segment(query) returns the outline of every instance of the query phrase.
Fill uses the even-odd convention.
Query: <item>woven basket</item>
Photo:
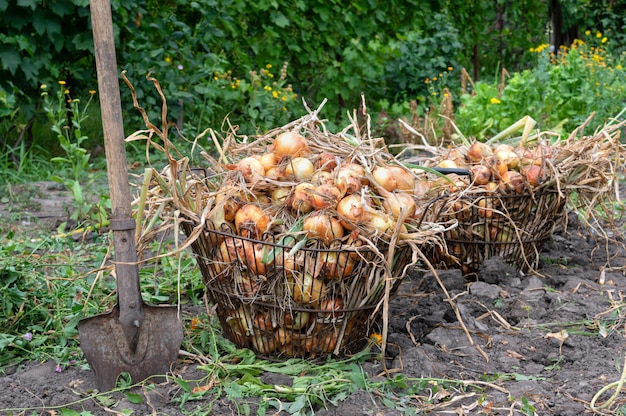
[[[439,214],[445,220],[456,218],[459,223],[458,227],[448,231],[444,235],[448,252],[447,256],[440,252],[436,255],[434,263],[440,267],[460,267],[465,275],[476,272],[485,260],[495,256],[501,256],[507,263],[524,272],[538,268],[541,247],[549,238],[554,228],[564,217],[566,199],[555,190],[544,190],[533,194],[513,195],[498,195],[485,192],[453,194],[446,201]]]
[[[384,279],[388,243],[380,239],[377,247],[378,253],[372,248],[331,244],[329,249],[315,239],[307,240],[305,245],[294,250],[295,238],[288,237],[276,242],[272,236],[265,236],[263,241],[238,236],[228,227],[216,231],[207,225],[203,232],[192,244],[192,250],[199,265],[210,299],[215,305],[225,336],[240,348],[250,348],[259,356],[277,359],[293,357],[308,358],[319,358],[331,355],[342,356],[360,351],[366,346],[380,313],[379,305],[384,295],[384,284],[372,287],[371,282]],[[399,245],[395,250],[393,263],[390,268],[395,291],[412,256],[412,247]],[[183,229],[187,235],[192,235],[193,223],[183,222]]]

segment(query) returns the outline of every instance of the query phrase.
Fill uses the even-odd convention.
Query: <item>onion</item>
[[[291,193],[291,189],[286,187],[277,187],[273,189],[271,197],[272,202],[276,204],[284,204],[287,200],[289,196]]]
[[[332,172],[337,166],[337,158],[332,154],[324,152],[319,155],[315,162],[315,169],[327,172]]]
[[[490,146],[484,143],[478,141],[474,141],[468,150],[468,154],[467,155],[469,160],[473,162],[479,162],[493,155],[493,152]]]
[[[492,193],[496,192],[499,187],[499,185],[495,182],[489,182],[485,185],[485,189],[488,193]]]
[[[525,166],[521,168],[521,173],[526,179],[531,186],[536,187],[542,184],[545,179],[545,173],[544,169],[540,166],[536,165],[528,165],[530,166]]]
[[[485,185],[490,181],[491,177],[491,170],[487,166],[481,165],[476,165],[471,168],[473,182],[477,185]]]
[[[278,162],[278,158],[274,152],[269,152],[271,153],[266,153],[260,156],[258,156],[258,159],[261,164],[264,168],[266,173],[271,169],[277,166]]]
[[[327,213],[323,212],[315,212],[305,218],[303,222],[303,230],[307,232],[309,238],[319,238],[322,242],[328,246],[332,240],[344,237],[344,230],[339,220]]]
[[[246,275],[242,275],[237,277],[236,281],[239,292],[242,296],[250,298],[256,297],[261,288],[261,284],[253,278]]]
[[[509,169],[507,163],[504,161],[500,160],[496,160],[495,163],[495,173],[497,177],[502,178]]]
[[[493,216],[493,205],[491,199],[485,198],[481,198],[477,199],[476,204],[479,208],[478,210],[478,214],[480,217],[487,218],[492,218]]]
[[[313,163],[308,159],[304,157],[297,157],[290,160],[287,164],[285,168],[285,175],[293,175],[297,181],[308,181],[312,177],[315,170]]]
[[[336,320],[344,316],[343,307],[343,303],[342,298],[336,297],[329,299],[323,299],[320,303],[319,309],[328,312],[319,312],[318,317],[322,318],[324,322],[331,322]]]
[[[383,212],[380,211],[371,213],[367,222],[366,226],[378,234],[387,234],[392,233],[395,229],[396,223],[392,217]]]
[[[348,230],[353,230],[357,225],[368,221],[370,214],[368,208],[371,208],[364,202],[364,198],[359,194],[351,194],[346,196],[340,200],[337,206],[337,212],[340,217],[341,224]]]
[[[406,193],[400,192],[391,192],[384,195],[383,206],[395,219],[398,219],[402,213],[406,213],[405,219],[406,218],[414,216],[417,208],[417,205],[414,197]]]
[[[326,291],[326,287],[322,280],[314,278],[311,274],[307,273],[302,277],[295,276],[292,295],[294,301],[297,302],[307,304],[307,303],[316,304],[324,295]]]
[[[335,209],[338,202],[343,196],[340,189],[336,186],[330,183],[326,183],[318,186],[315,189],[311,194],[310,200],[313,208],[318,210],[322,209],[327,208]]]
[[[239,161],[236,165],[235,169],[241,172],[244,178],[247,183],[255,183],[264,178],[265,173],[265,169],[261,162],[253,157],[245,157]]]
[[[311,178],[310,182],[317,185],[327,184],[327,183],[331,184],[335,184],[334,183],[333,175],[329,172],[321,170],[317,170],[313,175]]]
[[[292,343],[292,335],[291,331],[283,328],[278,328],[275,333],[275,340],[279,345],[284,346]],[[285,315],[285,319],[286,318],[291,315]]]
[[[249,310],[246,305],[241,305],[236,311],[232,312],[226,319],[226,321],[234,333],[243,337],[251,334],[252,330],[251,326],[252,320]]]
[[[306,327],[309,323],[310,313],[305,311],[297,312],[290,312],[286,311],[283,320],[283,327],[295,330],[299,330]]]
[[[311,196],[315,189],[315,187],[312,183],[304,182],[297,185],[294,189],[292,193],[286,202],[292,209],[294,211],[300,214],[304,214],[310,212],[313,208],[311,200]]]
[[[415,197],[419,199],[424,198],[431,189],[433,183],[431,181],[425,180],[418,180],[415,187],[414,192]]]
[[[401,190],[405,190],[407,191],[412,190],[415,186],[415,179],[411,172],[400,166],[391,165],[389,168],[395,180],[396,184],[396,189]]]
[[[254,203],[248,203],[238,210],[235,216],[235,225],[237,232],[240,236],[247,237],[260,238],[264,232],[268,229],[271,220],[269,215],[266,214],[259,206]]]
[[[252,345],[255,350],[262,355],[266,355],[273,352],[278,348],[278,344],[274,337],[264,336],[259,334],[252,337]]]
[[[339,334],[338,329],[333,327],[331,330],[322,336],[318,336],[314,345],[313,348],[322,352],[331,353],[335,350],[339,338]],[[349,332],[346,328],[346,333],[350,333]]]
[[[353,163],[339,169],[335,177],[335,185],[341,190],[343,194],[351,194],[360,191],[363,185],[368,183],[364,178],[365,172],[362,166]]]
[[[265,176],[266,178],[276,180],[286,179],[285,167],[283,166],[278,165],[273,167],[266,171]]]
[[[502,176],[501,181],[503,183],[506,190],[513,192],[517,194],[521,194],[524,190],[524,177],[519,172],[515,171],[508,171]]]
[[[497,150],[494,154],[496,159],[501,161],[505,163],[509,169],[513,169],[517,168],[520,162],[520,158],[514,150],[512,150],[512,145],[510,150],[505,149]]]
[[[345,252],[340,253],[329,251],[318,255],[312,275],[315,277],[321,277],[324,281],[337,280],[343,279],[351,275],[354,269],[355,264],[355,260],[349,256],[349,253]]]
[[[442,168],[459,168],[459,166],[456,161],[449,159],[444,159],[438,163],[437,167]]]
[[[378,166],[374,168],[372,175],[374,178],[375,182],[390,192],[396,190],[412,190],[415,186],[415,179],[410,172],[399,166],[389,165],[391,166]]]
[[[254,317],[253,322],[253,326],[258,329],[262,331],[272,331],[277,325],[273,322],[269,313],[265,311],[257,310]]]
[[[266,264],[262,260],[264,256],[265,252],[265,245],[261,243],[253,243],[249,241],[244,240],[243,245],[244,256],[248,270],[257,275],[265,275],[266,271]]]
[[[278,134],[274,141],[274,152],[279,159],[288,156],[293,158],[308,155],[310,152],[307,141],[302,135],[295,131],[289,131]]]

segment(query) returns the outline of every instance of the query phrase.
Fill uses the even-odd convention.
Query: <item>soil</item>
[[[576,220],[571,220],[567,232],[558,229],[543,248],[538,273],[523,275],[496,257],[485,261],[474,278],[464,278],[458,270],[441,270],[436,272],[458,310],[456,314],[433,273],[415,270],[408,274],[391,303],[388,368],[405,376],[467,381],[468,386],[434,383],[415,396],[409,410],[403,413],[401,402],[392,410],[375,393],[359,390],[335,406],[317,410],[315,415],[396,415],[417,413],[442,414],[494,414],[580,415],[590,412],[590,401],[601,389],[620,378],[626,351],[626,280],[624,276],[626,253],[619,244],[609,244],[608,251],[576,226]],[[132,403],[123,393],[111,393],[112,402],[108,403],[91,399],[75,403],[91,393],[97,387],[91,369],[74,366],[57,373],[53,362],[31,362],[16,368],[6,368],[0,380],[0,414],[57,414],[59,407],[102,414],[131,411],[135,414],[175,415],[192,413],[198,402],[187,402],[184,412],[172,398],[180,393],[178,384],[164,382],[151,391],[139,389],[134,392],[143,397],[141,404]],[[174,371],[186,380],[200,379],[206,374],[182,357]],[[231,400],[216,400],[211,415],[238,414]],[[626,395],[622,392],[603,414],[621,414],[626,408]],[[363,368],[374,377],[381,377],[381,362],[370,361]],[[597,398],[596,407],[608,399],[615,390],[610,390]],[[288,384],[289,380],[275,380],[276,375],[266,374],[267,382]]]

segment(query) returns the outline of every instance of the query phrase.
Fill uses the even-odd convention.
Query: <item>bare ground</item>
[[[432,274],[416,270],[407,276],[391,304],[388,368],[407,377],[424,377],[466,381],[468,386],[453,384],[428,385],[426,389],[415,396],[408,406],[398,403],[392,408],[388,407],[375,392],[358,391],[336,406],[316,410],[316,415],[394,415],[419,413],[440,414],[495,415],[528,414],[569,416],[591,413],[590,402],[601,389],[620,378],[626,350],[626,281],[623,268],[626,263],[626,252],[618,245],[609,245],[611,269],[607,269],[607,254],[604,246],[600,246],[574,226],[570,226],[567,233],[560,231],[544,247],[539,274],[522,275],[497,258],[485,262],[475,279],[466,279],[456,270],[438,271],[439,276],[458,309],[459,319]],[[78,366],[70,367],[59,373],[55,371],[55,364],[31,362],[18,368],[6,368],[0,379],[0,414],[58,414],[59,407],[100,414],[108,414],[130,410],[135,414],[179,415],[191,413],[197,405],[208,403],[189,402],[182,408],[175,398],[180,397],[180,387],[173,382],[157,384],[155,390],[138,389],[134,392],[143,397],[140,404],[131,403],[123,393],[112,393],[110,402],[88,398],[95,388],[94,372]],[[188,380],[201,379],[204,373],[182,355],[173,372]],[[238,414],[233,402],[222,398],[215,401],[211,415]],[[626,414],[626,395],[621,393],[610,408],[598,414]],[[372,360],[363,367],[373,377],[380,377],[382,364]],[[288,384],[290,380],[267,373],[266,382]],[[614,391],[610,390],[597,399],[596,406],[602,404]]]

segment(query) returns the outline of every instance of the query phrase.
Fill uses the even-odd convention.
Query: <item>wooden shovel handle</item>
[[[132,216],[131,200],[125,148],[125,141],[117,67],[110,0],[90,0],[96,63],[108,176],[112,209],[111,227],[114,233],[114,242],[118,299],[120,310],[120,323],[131,328],[140,326],[142,317],[142,303],[138,276],[137,255],[134,237],[135,223]]]

